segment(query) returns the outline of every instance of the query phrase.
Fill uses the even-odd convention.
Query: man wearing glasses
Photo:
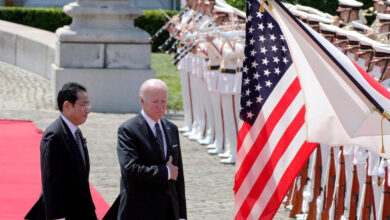
[[[89,185],[89,157],[86,142],[78,126],[85,122],[90,111],[89,98],[86,89],[77,83],[69,82],[62,87],[58,94],[57,101],[61,115],[45,131],[42,137],[40,146],[41,156],[41,166],[42,192],[40,198],[27,215],[25,219],[57,219],[90,220],[96,220],[95,207],[92,200]]]

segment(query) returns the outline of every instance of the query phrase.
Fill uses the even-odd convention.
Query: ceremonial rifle
[[[332,146],[331,148],[329,170],[328,178],[327,191],[326,196],[324,199],[324,208],[322,213],[321,214],[321,219],[324,220],[328,220],[329,218],[329,210],[331,206],[333,198],[333,196],[335,185],[336,174],[334,158],[334,150]]]
[[[343,152],[343,147],[341,147],[340,156],[340,169],[338,187],[337,198],[335,214],[334,219],[339,220],[343,214],[344,212],[344,205],[346,189],[346,185],[345,166],[345,162]]]
[[[290,217],[292,218],[296,216],[297,214],[301,213],[302,208],[303,196],[304,187],[306,184],[308,176],[308,161],[307,161],[304,166],[301,170],[300,184],[299,188],[296,192],[296,199],[294,203],[293,202],[293,207],[290,213]]]
[[[316,205],[317,199],[320,195],[321,191],[321,184],[322,166],[322,162],[320,145],[318,145],[316,154],[315,173],[314,181],[313,198],[311,202],[309,204],[309,209],[307,217],[307,220],[315,220],[316,218],[317,213],[317,209]]]
[[[349,219],[351,220],[355,220],[357,215],[357,207],[359,199],[359,183],[357,173],[357,169],[356,165],[353,165],[353,177],[351,193],[350,206],[349,215]]]
[[[297,191],[297,181],[298,177],[297,176],[294,180],[294,181],[291,185],[287,194],[287,199],[285,205],[286,210],[290,205],[291,207],[293,203],[293,199],[296,189]]]
[[[168,22],[167,22],[156,32],[155,33],[149,40],[150,43],[152,43],[162,34],[164,30],[166,30],[169,25],[172,24],[172,19],[168,19]],[[185,12],[189,10],[189,8],[185,8],[183,11],[178,14],[178,17],[181,18]],[[164,13],[165,15],[165,12]]]
[[[390,187],[388,183],[388,173],[389,171],[387,166],[385,169],[385,181],[383,182],[384,186],[383,195],[383,202],[382,215],[382,219],[386,219],[389,220],[390,218]]]
[[[375,207],[373,193],[372,178],[369,174],[368,176],[368,162],[367,164],[366,176],[365,191],[364,200],[362,214],[362,219],[365,220],[370,220],[371,213],[373,214],[374,218],[375,219],[376,219],[375,214]]]

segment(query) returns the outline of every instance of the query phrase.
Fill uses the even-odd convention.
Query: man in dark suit
[[[178,129],[174,124],[163,118],[165,114],[167,102],[167,87],[165,83],[160,80],[154,79],[150,79],[143,83],[140,90],[140,100],[142,108],[141,113],[125,122],[121,125],[118,131],[118,144],[117,148],[121,172],[121,191],[116,203],[111,209],[115,209],[118,220],[169,220],[186,219],[186,207],[185,190],[182,159],[178,133]],[[116,219],[111,216],[103,219]]]
[[[45,131],[42,137],[40,146],[41,156],[42,193],[38,201],[28,213],[25,219],[37,219],[41,220],[45,219],[50,220],[55,219],[78,220],[96,220],[95,207],[92,200],[89,185],[89,157],[85,139],[84,139],[78,126],[85,122],[90,111],[89,98],[85,88],[77,83],[66,83],[59,92],[57,99],[58,107],[61,113],[60,117],[51,124]]]

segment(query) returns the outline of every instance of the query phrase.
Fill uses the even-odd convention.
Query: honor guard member
[[[373,0],[373,5],[375,14],[376,13],[386,13],[387,9],[387,3],[386,5],[385,1],[381,0]]]
[[[320,30],[319,31],[320,35],[321,35],[330,42],[333,42],[335,38],[336,34],[336,31],[337,27],[332,25],[328,25],[323,23],[320,23],[319,26]]]
[[[200,45],[201,51],[204,55],[204,58],[202,64],[202,80],[201,85],[202,89],[201,89],[199,94],[202,99],[204,105],[204,109],[206,116],[205,121],[206,119],[206,131],[205,135],[202,139],[198,139],[197,142],[203,145],[207,145],[213,143],[215,136],[215,129],[214,116],[210,94],[207,87],[207,75],[208,73],[207,66],[209,58],[208,51],[208,43],[203,41]],[[210,26],[215,23],[215,19],[212,14],[213,8],[215,5],[215,0],[207,0],[204,2],[206,6],[204,10],[203,22],[200,22],[199,29],[205,28]]]
[[[189,75],[187,70],[189,65],[186,57],[179,62],[177,67],[180,73],[181,86],[182,96],[184,115],[184,125],[181,129],[180,127],[178,131],[185,132],[191,131],[193,119],[192,105],[190,89],[189,82]],[[184,28],[194,14],[196,12],[192,9],[194,0],[188,0],[188,4],[192,7],[184,13],[180,22],[180,27],[175,28]],[[179,54],[183,53],[185,49],[183,40],[177,39],[181,41],[177,46],[177,53]]]
[[[308,24],[311,28],[317,32],[321,31],[320,30],[319,23],[323,23],[331,25],[333,21],[332,19],[328,19],[315,14],[307,14],[307,18]]]
[[[378,12],[377,17],[379,21],[376,25],[375,30],[376,40],[381,42],[382,43],[388,44],[389,43],[390,27],[390,14],[383,14],[379,13]]]
[[[199,87],[198,70],[198,63],[199,61],[196,55],[197,51],[193,46],[197,44],[195,40],[190,38],[190,41],[187,49],[192,49],[190,53],[188,53],[187,57],[189,65],[188,69],[190,80],[190,90],[192,102],[192,106],[193,122],[191,127],[191,131],[184,133],[184,136],[188,136],[190,139],[195,140],[200,138],[203,136],[204,126],[204,117],[201,112],[202,106],[199,102],[199,98],[197,95]],[[188,26],[189,32],[196,34],[197,32],[196,27],[197,29],[198,23],[204,15],[199,11],[204,5],[204,3],[202,7],[202,1],[197,1],[196,9],[196,13],[191,21]]]
[[[364,35],[368,35],[373,33],[375,31],[372,28],[357,21],[352,21],[352,29],[355,31]]]
[[[204,79],[205,69],[205,60],[207,57],[207,53],[205,50],[205,42],[198,44],[193,61],[193,74],[195,74],[194,83],[194,90],[197,91],[194,95],[194,100],[196,104],[194,105],[195,111],[195,121],[194,125],[198,125],[194,129],[194,133],[188,136],[190,140],[195,140],[199,143],[203,143],[207,144],[212,137],[211,136],[214,132],[214,126],[211,122],[212,116],[212,110],[209,97],[207,97],[207,87]],[[214,19],[209,16],[212,9],[210,2],[205,0],[201,0],[200,2],[199,12],[203,15],[200,17],[198,17],[198,21],[193,25],[194,29],[199,33],[199,29],[200,30],[207,27],[212,24]]]
[[[224,141],[224,152],[217,155],[225,159],[220,160],[223,163],[235,163],[235,147],[237,143],[237,132],[238,128],[235,110],[234,96],[235,76],[237,68],[237,58],[238,56],[235,50],[235,42],[231,41],[227,38],[223,38],[224,42],[222,49],[222,60],[219,71],[220,71],[218,82],[218,90],[221,95],[222,115],[225,136]],[[231,19],[224,21],[224,25],[231,25]],[[228,15],[231,16],[232,12]],[[225,29],[224,31],[229,31]]]
[[[372,76],[375,77],[369,72],[371,71],[373,66],[371,62],[372,58],[373,59],[375,52],[373,48],[373,45],[380,44],[379,42],[375,41],[370,38],[366,37],[360,37],[358,38],[360,46],[360,47],[356,54],[355,60],[357,60],[357,64],[368,73]]]
[[[335,31],[336,35],[334,41],[332,42],[334,46],[342,52],[345,53],[345,50],[348,44],[348,40],[347,35],[348,35],[350,31],[344,29],[338,28],[337,27]]]
[[[379,82],[388,90],[390,89],[390,72],[388,67],[390,66],[390,47],[385,47],[377,45],[372,46],[374,47],[375,53],[373,60],[372,58],[373,70],[369,73],[372,74],[375,79]]]
[[[363,5],[364,4],[360,2],[355,0],[338,0],[339,2],[339,6],[337,10],[340,14],[338,20],[337,17],[334,24],[341,27],[345,29],[352,29],[351,21],[357,21],[363,24],[364,24],[368,23],[363,15],[363,11],[360,9]]]
[[[348,40],[347,46],[345,48],[345,53],[353,62],[357,62],[356,57],[356,53],[359,51],[360,47],[360,41],[358,40],[362,35],[356,32],[350,31],[352,32],[347,33],[346,36]]]
[[[223,152],[224,142],[224,134],[222,112],[221,101],[221,95],[218,90],[218,85],[219,71],[220,65],[222,61],[222,49],[224,44],[219,35],[215,34],[207,35],[206,39],[207,41],[207,51],[209,59],[207,65],[207,71],[206,78],[207,88],[209,92],[211,100],[211,105],[213,110],[213,114],[215,130],[215,135],[214,142],[207,146],[208,152],[210,154],[218,154]],[[227,19],[231,11],[220,7],[215,5],[213,13],[216,19],[216,27],[223,25],[224,19]]]

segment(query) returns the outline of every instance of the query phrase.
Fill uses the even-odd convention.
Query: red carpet
[[[42,133],[31,121],[20,121],[0,120],[0,220],[22,220],[33,205],[38,200],[41,190],[40,161],[40,154],[39,145]],[[101,219],[110,206],[107,203],[95,189],[91,186],[91,192],[96,208],[97,214]]]

